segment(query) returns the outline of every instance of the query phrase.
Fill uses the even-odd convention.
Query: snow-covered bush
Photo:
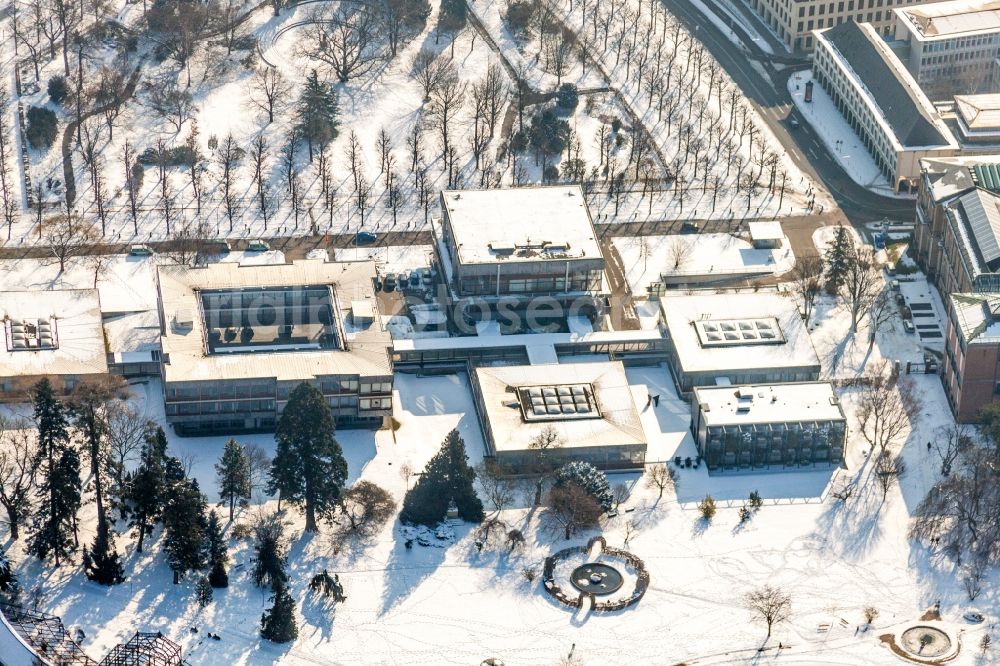
[[[561,486],[570,483],[575,483],[593,497],[604,511],[611,510],[613,503],[613,494],[609,483],[606,474],[589,463],[580,461],[574,461],[563,466],[556,473],[556,486]]]

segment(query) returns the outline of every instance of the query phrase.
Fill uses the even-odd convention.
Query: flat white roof
[[[974,130],[994,130],[1000,127],[1000,94],[993,93],[989,94],[967,95],[955,95],[954,100],[958,114],[969,129]]]
[[[495,447],[498,452],[528,450],[531,439],[546,427],[552,427],[559,433],[564,449],[620,445],[645,445],[646,439],[622,362],[587,363],[482,367],[474,369],[474,380],[479,388]],[[555,415],[537,420],[524,420],[520,396],[529,395],[528,388],[535,387],[550,389],[560,386],[568,388],[592,387],[592,391],[587,391],[596,401],[596,411],[582,415],[569,414],[565,419]]]
[[[780,222],[776,221],[760,221],[747,223],[752,240],[782,240],[784,236]]]
[[[161,343],[164,356],[164,379],[169,382],[272,378],[282,381],[304,380],[317,376],[344,374],[379,376],[391,374],[388,352],[392,339],[377,317],[367,327],[344,327],[352,302],[374,298],[375,261],[341,262],[325,262],[321,260],[300,260],[291,264],[247,265],[232,263],[218,263],[203,267],[161,266],[157,274],[165,322]],[[204,290],[304,285],[333,285],[337,299],[335,316],[344,329],[346,349],[282,351],[258,351],[251,353],[206,354],[205,332],[199,291]]]
[[[819,366],[820,362],[795,303],[791,298],[775,293],[707,293],[693,295],[661,296],[660,306],[681,367],[686,372],[724,372],[745,369]],[[697,328],[697,322],[717,320],[766,320],[770,318],[776,320],[783,342],[779,341],[774,344],[762,344],[757,341],[750,341],[746,344],[728,344],[724,346],[703,346]]]
[[[21,376],[102,374],[107,372],[107,363],[98,290],[91,289],[74,290],[0,291],[0,318],[4,319],[3,334],[5,340],[0,345],[0,377],[8,378]],[[58,348],[10,350],[9,321],[36,322],[40,319],[53,321]]]
[[[945,39],[969,35],[1000,32],[1000,0],[954,0],[946,2],[933,2],[929,4],[895,9],[897,19],[905,21],[916,38],[923,41]]]
[[[709,426],[726,425],[778,423],[808,421],[845,420],[844,415],[832,385],[828,382],[806,382],[798,383],[769,385],[698,387],[694,389],[694,400],[699,406],[704,423]]]
[[[478,264],[504,262],[603,258],[583,193],[580,186],[532,187],[507,189],[443,191],[442,199],[461,264]]]

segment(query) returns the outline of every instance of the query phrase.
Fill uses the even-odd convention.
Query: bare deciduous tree
[[[197,109],[190,91],[179,89],[176,84],[170,81],[162,81],[144,84],[144,104],[159,117],[165,121],[179,133],[184,123],[192,118]]]
[[[869,351],[873,348],[875,343],[877,334],[895,321],[898,317],[898,309],[894,300],[888,291],[881,289],[873,300],[868,312],[869,326],[868,331]]]
[[[431,50],[425,48],[418,52],[413,61],[412,69],[414,77],[420,85],[424,95],[423,99],[425,103],[431,101],[431,96],[437,89],[443,78],[449,70],[450,64],[439,59],[437,54]]]
[[[238,195],[236,187],[236,172],[243,155],[243,150],[238,145],[232,134],[230,132],[220,145],[216,155],[217,163],[221,171],[219,181],[222,188],[223,201],[229,224],[229,232],[233,231],[234,218],[238,208]]]
[[[504,475],[503,471],[495,461],[489,460],[484,460],[475,467],[477,484],[484,497],[492,504],[495,512],[499,514],[514,501],[515,491],[515,483],[508,477]]]
[[[654,488],[658,490],[658,500],[662,498],[664,491],[668,489],[676,487],[677,477],[677,471],[663,463],[657,463],[646,470],[646,486],[650,488]]]
[[[596,526],[603,512],[600,506],[592,495],[575,483],[568,483],[554,487],[549,491],[547,506],[547,515],[563,530],[565,539],[569,540],[577,530]]]
[[[792,276],[792,283],[795,295],[802,304],[802,313],[805,324],[808,325],[815,303],[816,299],[822,288],[823,262],[818,256],[808,256],[797,260]]]
[[[20,535],[20,529],[24,524],[30,513],[35,472],[36,446],[32,424],[25,420],[0,415],[0,502],[3,506],[7,515],[11,538],[16,541]]]
[[[532,453],[527,465],[527,473],[534,477],[534,505],[538,507],[541,503],[544,483],[549,478],[559,465],[557,449],[561,448],[563,444],[562,439],[557,430],[552,425],[547,425],[529,442],[529,449]]]
[[[858,247],[851,250],[848,256],[844,270],[843,281],[839,289],[840,296],[851,312],[851,332],[856,334],[858,324],[870,311],[882,290],[883,283],[877,262],[871,249],[867,247]]]
[[[347,518],[349,531],[361,534],[367,533],[381,526],[392,516],[396,508],[396,502],[388,491],[369,481],[361,480],[344,492],[340,505],[342,514]]]
[[[11,239],[12,227],[20,208],[20,199],[11,170],[9,160],[10,156],[16,154],[10,130],[11,126],[5,113],[0,113],[0,215],[8,230],[7,239]],[[9,109],[10,96],[5,78],[0,85],[0,109]],[[0,69],[0,75],[6,77],[6,73]]]
[[[857,416],[862,434],[868,443],[883,453],[909,428],[911,420],[920,409],[920,400],[909,383],[900,380],[899,373],[883,358],[863,380],[859,390]]]
[[[249,152],[253,169],[252,178],[252,183],[256,188],[259,211],[263,219],[264,229],[267,228],[270,207],[267,195],[267,179],[269,168],[268,144],[263,134],[259,134],[252,142]]]
[[[882,501],[884,502],[890,489],[899,482],[906,472],[906,464],[904,459],[900,456],[887,451],[882,451],[877,456],[873,472],[877,483],[882,492]]]
[[[680,269],[689,260],[694,248],[694,242],[682,236],[676,236],[670,242],[667,253],[668,255],[668,265],[675,271]]]
[[[780,589],[769,585],[765,585],[748,592],[744,597],[744,605],[750,611],[754,618],[764,622],[767,627],[767,639],[771,636],[774,625],[788,620],[791,614],[791,597]]]
[[[952,423],[939,427],[936,431],[933,447],[941,461],[940,471],[943,477],[949,477],[956,461],[962,453],[966,451],[973,445],[972,428],[966,424]]]
[[[379,35],[379,25],[375,13],[367,9],[338,4],[329,17],[324,17],[319,13],[314,14],[317,20],[306,29],[303,42],[303,55],[328,65],[341,83],[346,83],[351,79],[366,75],[384,59],[385,54],[381,46],[382,40]]]
[[[448,152],[450,145],[450,130],[455,117],[459,112],[464,102],[466,86],[459,78],[454,66],[449,64],[444,72],[438,85],[431,95],[431,105],[429,111],[429,117],[440,133],[443,157],[446,164],[448,160]]]
[[[74,220],[73,214],[61,214],[49,220],[43,233],[43,242],[49,249],[54,259],[58,263],[60,274],[65,270],[66,261],[71,257],[83,255],[96,240],[96,234],[94,228],[80,220]]]
[[[960,562],[964,553],[971,553],[973,557],[983,557],[994,563],[1000,550],[1000,522],[995,519],[1000,513],[1000,454],[988,448],[971,446],[959,454],[956,467],[951,474],[935,483],[916,509],[910,530],[910,538],[925,540],[940,540],[945,546],[945,551],[955,562]]]
[[[273,122],[275,113],[283,108],[292,91],[292,86],[281,73],[280,69],[261,65],[254,72],[248,85],[248,97],[253,104],[267,115],[269,123]]]

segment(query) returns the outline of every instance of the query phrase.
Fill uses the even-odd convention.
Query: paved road
[[[733,44],[718,28],[687,0],[663,0],[666,8],[700,40],[731,77],[762,116],[797,166],[814,180],[823,182],[849,220],[856,225],[885,218],[909,221],[914,217],[915,202],[880,196],[853,182],[828,152],[815,132],[805,123],[793,131],[786,121],[793,104],[785,85],[794,68],[776,71],[769,65],[760,62],[766,55]]]

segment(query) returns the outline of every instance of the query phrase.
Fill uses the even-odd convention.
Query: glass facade
[[[710,471],[770,468],[829,467],[842,464],[846,439],[846,422],[842,420],[706,426],[702,419],[697,438],[698,447]]]

